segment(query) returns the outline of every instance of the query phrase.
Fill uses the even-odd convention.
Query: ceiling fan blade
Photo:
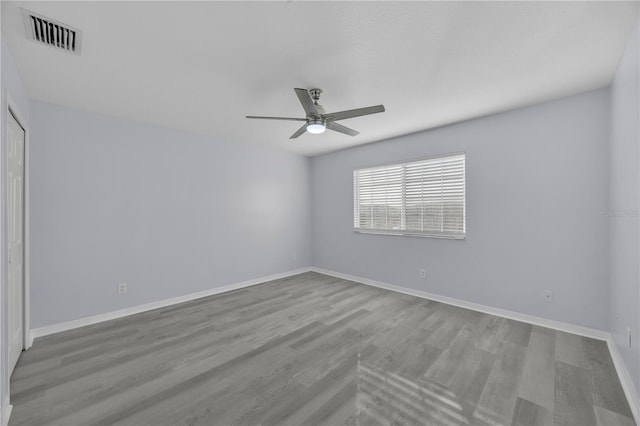
[[[356,136],[360,133],[357,131],[337,123],[330,121],[326,123],[326,127],[329,129],[352,136]]]
[[[295,91],[298,97],[301,104],[307,115],[311,115],[318,116],[320,115],[313,100],[310,95],[308,90],[299,88],[294,88]]]
[[[307,124],[305,123],[302,127],[297,130],[294,134],[290,136],[290,139],[298,138],[298,137],[306,132],[306,130]]]
[[[383,112],[385,112],[385,109],[383,105],[374,106],[368,107],[331,113],[324,114],[323,117],[329,120],[334,121],[357,117],[367,115]]]
[[[301,121],[306,121],[306,118],[298,118],[282,117],[278,117],[258,116],[246,116],[246,118],[253,119],[262,119],[281,120]]]

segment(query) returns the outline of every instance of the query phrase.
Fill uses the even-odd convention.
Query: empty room
[[[527,425],[640,426],[640,1],[1,1],[0,425],[266,425]]]

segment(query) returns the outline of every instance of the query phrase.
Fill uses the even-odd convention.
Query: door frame
[[[10,93],[6,91],[5,96],[6,102],[3,113],[6,114],[6,124],[12,115],[24,130],[25,134],[24,149],[24,189],[23,212],[23,260],[23,315],[22,319],[23,323],[22,349],[30,349],[33,340],[30,334],[30,292],[29,219],[29,131],[28,124]],[[4,272],[1,278],[5,296],[8,283],[8,278],[7,203],[5,195],[7,191],[6,161],[7,155],[7,135],[8,129],[4,129],[2,152],[3,163],[2,168],[2,228],[3,232],[2,245],[2,264]],[[9,335],[6,330],[8,307],[8,300],[5,300],[3,308],[3,321],[5,325],[5,335]],[[5,362],[8,362],[8,353],[9,349],[8,345],[4,352]]]

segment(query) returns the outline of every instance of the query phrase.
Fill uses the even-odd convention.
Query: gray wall
[[[1,103],[2,107],[0,123],[2,146],[0,150],[0,175],[4,180],[4,148],[6,144],[6,116],[7,99],[6,94],[8,93],[14,103],[14,107],[26,122],[21,124],[29,125],[29,102],[27,94],[14,62],[4,40],[0,41],[1,47]],[[0,275],[2,282],[0,286],[0,328],[0,408],[8,397],[9,382],[7,373],[8,369],[6,355],[7,338],[5,316],[5,293],[6,287],[4,267],[6,262],[3,251],[4,247],[3,242],[0,246]],[[0,211],[3,217],[0,221],[0,241],[4,241],[5,229],[4,213],[5,209],[3,207]],[[4,206],[4,191],[3,194],[1,204]]]
[[[618,69],[611,88],[610,208],[612,214],[610,218],[611,282],[610,327],[615,341],[636,387],[640,391],[640,281],[639,260],[640,229],[639,225],[640,205],[640,145],[639,53],[640,47],[638,25],[636,25]],[[627,346],[627,326],[632,327],[632,349]]]
[[[201,136],[38,102],[32,102],[31,167],[31,320],[34,328],[107,312],[248,280],[310,265],[309,159],[251,144],[234,144]],[[128,294],[116,294],[119,282],[128,283]]]
[[[609,246],[608,223],[603,213],[608,201],[608,90],[604,89],[573,97],[312,158],[313,264],[318,267],[514,311],[601,329],[608,329],[608,268]],[[356,234],[352,232],[353,198],[352,169],[383,163],[465,150],[467,159],[467,237],[463,241],[401,236]],[[554,304],[544,304],[542,293],[547,288],[554,292]],[[419,279],[419,268],[426,268],[427,280]]]

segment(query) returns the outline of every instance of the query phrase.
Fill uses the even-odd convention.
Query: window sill
[[[383,235],[404,236],[421,237],[428,238],[447,239],[460,240],[464,240],[466,236],[465,234],[440,234],[428,233],[405,231],[381,230],[363,229],[353,229],[354,233],[371,234]]]

